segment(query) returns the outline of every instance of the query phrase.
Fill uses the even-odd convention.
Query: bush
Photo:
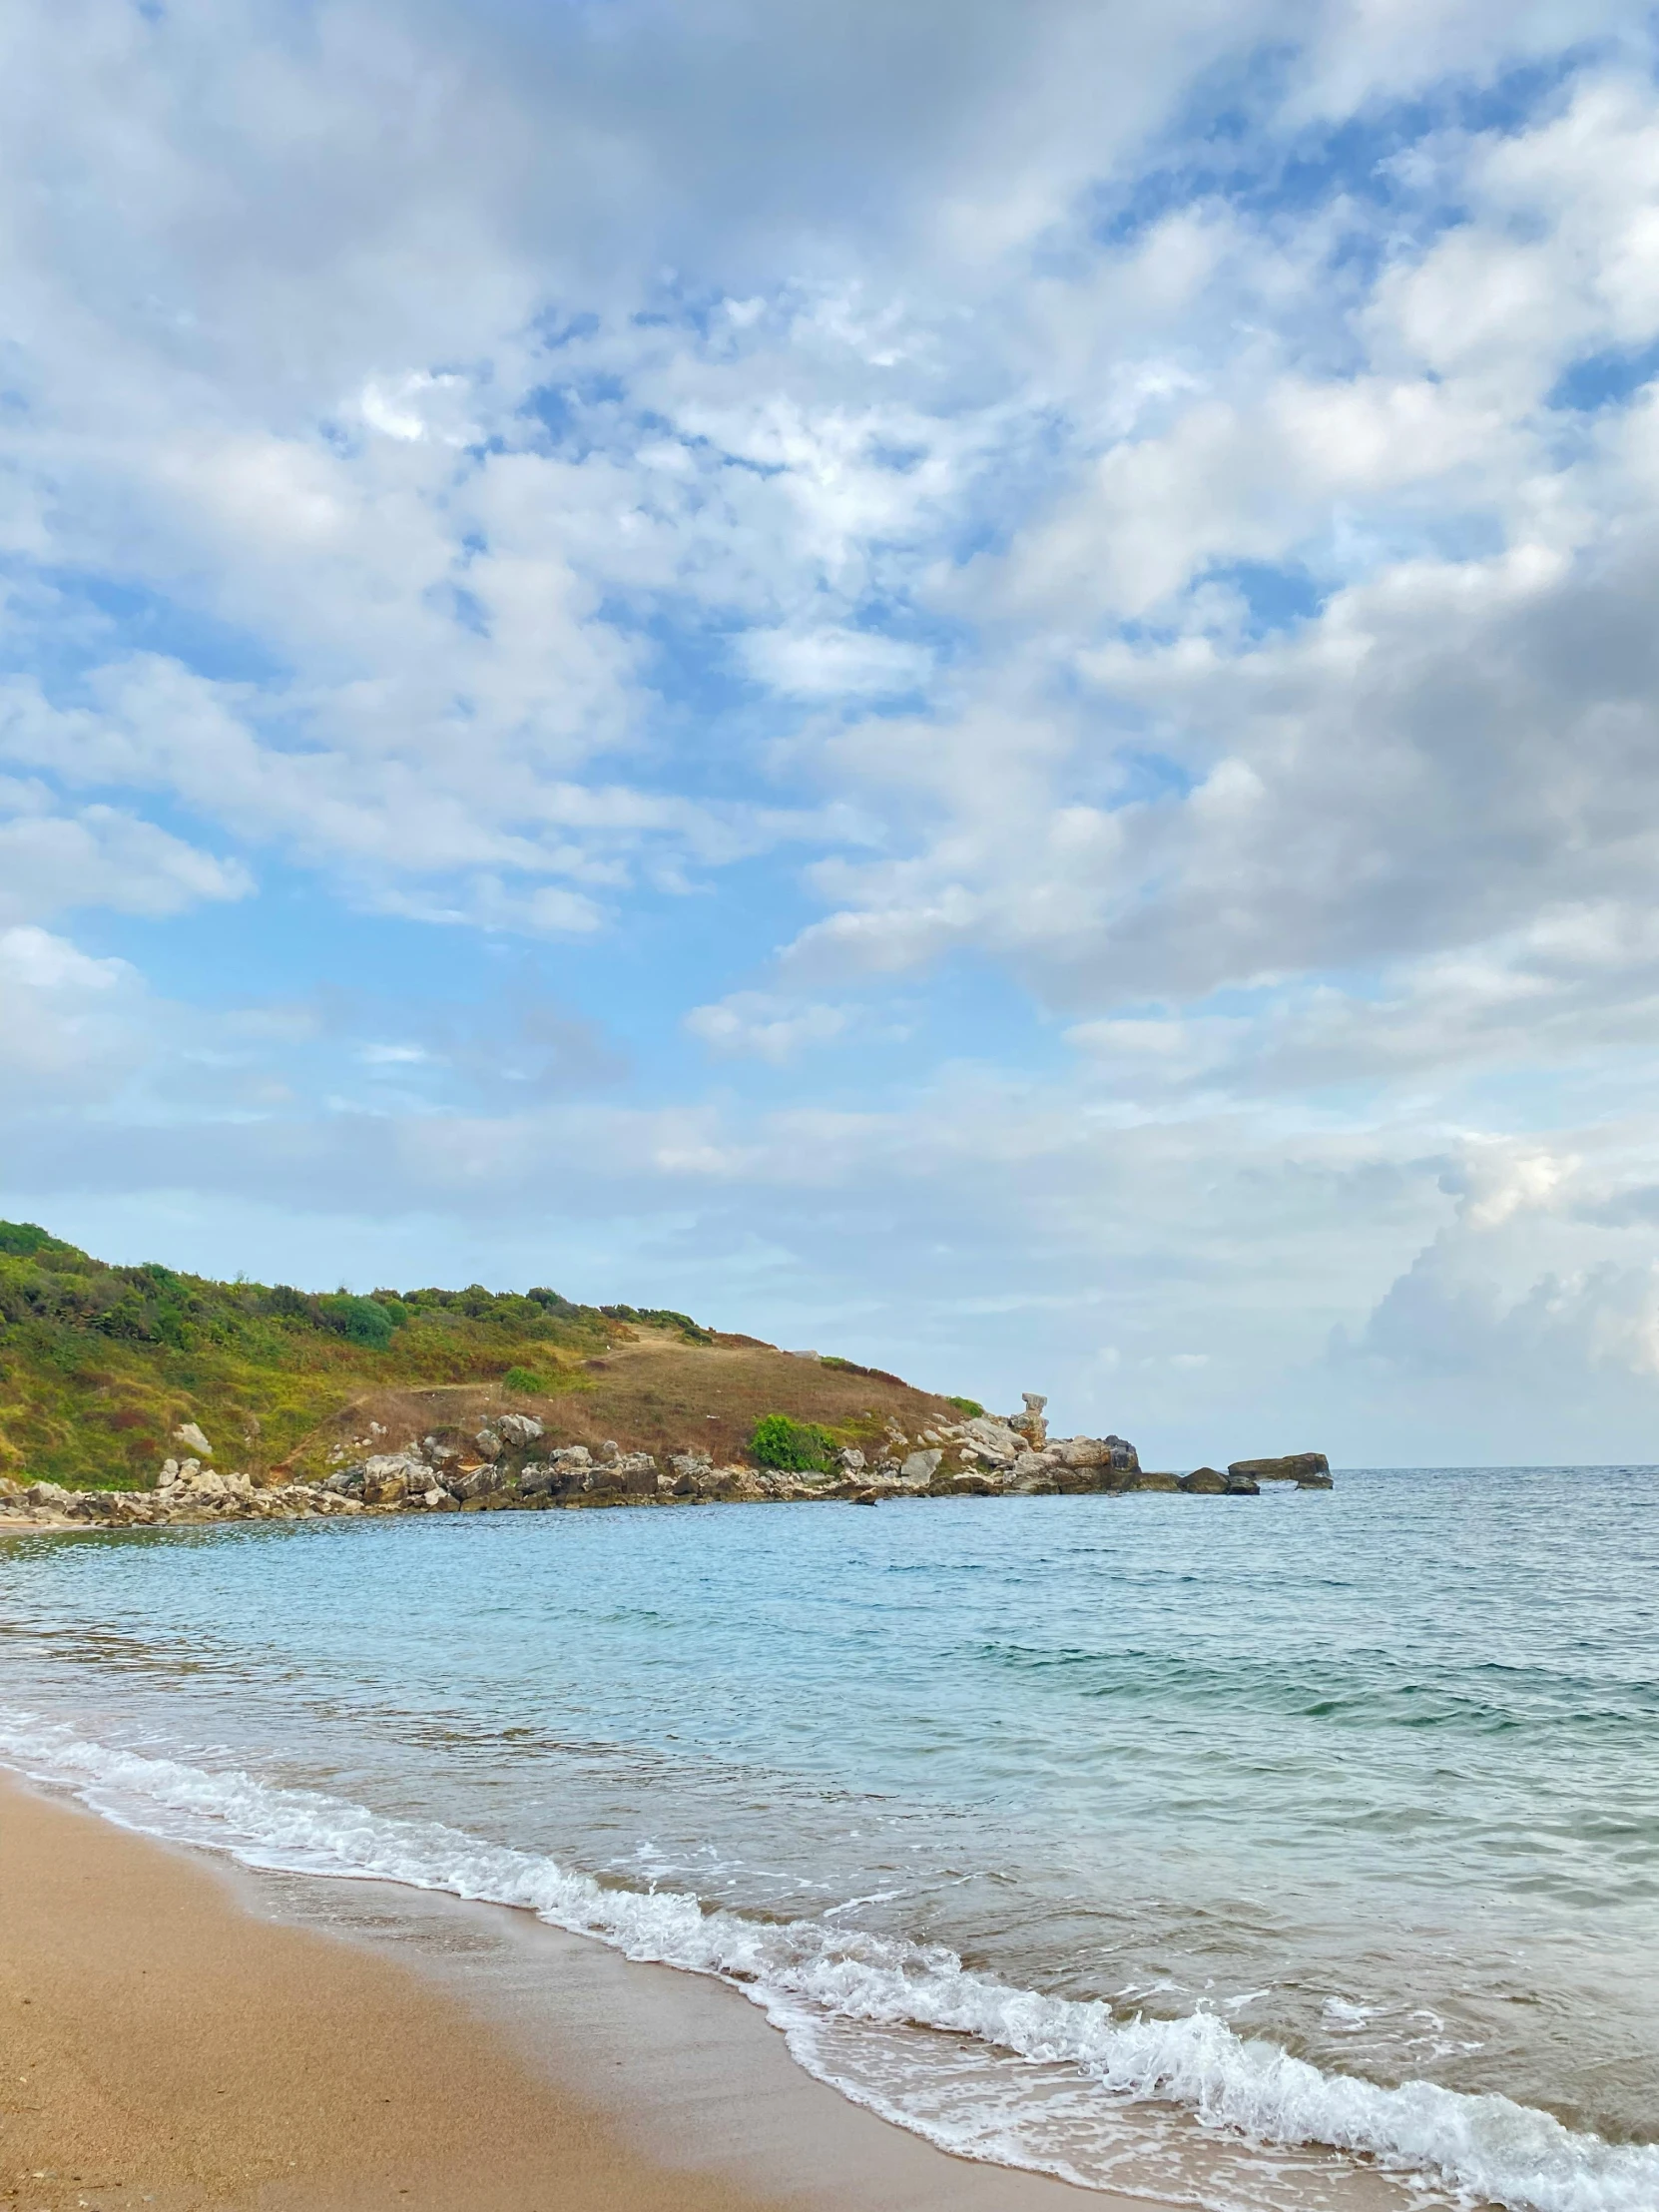
[[[325,1324],[354,1344],[365,1349],[382,1350],[389,1345],[395,1326],[393,1318],[384,1307],[368,1299],[342,1293],[329,1297],[319,1298],[316,1303]]]
[[[816,1424],[799,1422],[781,1412],[762,1417],[753,1431],[750,1448],[756,1460],[762,1465],[790,1471],[824,1470],[829,1467],[834,1447],[832,1439],[826,1430]]]
[[[503,1386],[509,1391],[520,1394],[538,1394],[544,1389],[543,1380],[522,1366],[514,1366],[507,1371],[502,1379]]]
[[[945,1401],[969,1418],[984,1416],[985,1409],[981,1404],[967,1396],[951,1395]]]

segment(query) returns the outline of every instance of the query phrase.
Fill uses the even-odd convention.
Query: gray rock
[[[991,1416],[975,1416],[964,1424],[963,1434],[979,1456],[995,1464],[1012,1465],[1021,1453],[1029,1448],[1027,1440],[1006,1423]]]
[[[175,1440],[185,1445],[191,1451],[203,1457],[212,1457],[213,1447],[198,1424],[192,1422],[182,1424],[173,1431]]]
[[[545,1434],[543,1423],[531,1416],[510,1412],[498,1417],[493,1425],[505,1443],[516,1449],[522,1449]]]
[[[907,1483],[925,1484],[930,1482],[943,1457],[942,1451],[936,1448],[911,1452],[904,1460],[900,1472],[900,1479]]]
[[[609,1471],[614,1478],[619,1478],[626,1495],[649,1495],[657,1492],[659,1470],[654,1456],[647,1453],[621,1454],[610,1463]]]
[[[480,1456],[488,1460],[493,1460],[500,1455],[502,1448],[502,1438],[494,1427],[486,1425],[477,1432],[474,1441]]]
[[[366,1504],[395,1504],[407,1494],[422,1495],[434,1484],[433,1471],[414,1453],[373,1454],[363,1462],[362,1501]]]

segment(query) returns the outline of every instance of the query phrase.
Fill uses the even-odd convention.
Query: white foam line
[[[1118,2100],[1179,2104],[1204,2124],[1261,2144],[1321,2145],[1370,2157],[1390,2170],[1430,2175],[1456,2194],[1523,2212],[1654,2212],[1659,2205],[1659,2146],[1611,2144],[1498,2094],[1468,2095],[1420,2079],[1391,2087],[1322,2070],[1261,2038],[1242,2039],[1216,2012],[1119,2020],[1105,2003],[1055,1997],[966,1970],[952,1950],[804,1920],[768,1925],[677,1892],[612,1889],[543,1857],[484,1842],[444,1826],[392,1820],[312,1791],[277,1789],[240,1771],[216,1772],[81,1740],[67,1727],[0,1710],[0,1755],[34,1778],[66,1787],[126,1826],[156,1828],[228,1851],[252,1865],[386,1881],[529,1910],[564,1930],[601,1938],[630,1957],[717,1976],[739,1984],[788,2031],[810,2012],[873,2025],[919,2027],[972,2037],[997,2052],[1075,2067]]]

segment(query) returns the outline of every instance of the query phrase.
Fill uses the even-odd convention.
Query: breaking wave
[[[863,2067],[836,2035],[846,2028],[936,2032],[1033,2069],[1055,2068],[1103,2105],[1175,2107],[1211,2135],[1263,2146],[1322,2146],[1436,2185],[1456,2203],[1495,2203],[1519,2212],[1652,2212],[1659,2199],[1659,2146],[1611,2144],[1498,2094],[1464,2094],[1421,2079],[1390,2086],[1323,2070],[1264,2039],[1243,2037],[1210,2009],[1174,2018],[1120,2016],[1107,2004],[1017,1987],[966,1967],[954,1951],[803,1918],[777,1922],[706,1907],[687,1892],[615,1887],[531,1853],[478,1839],[448,1826],[389,1818],[339,1798],[89,1741],[67,1726],[0,1712],[0,1757],[31,1778],[65,1789],[124,1826],[225,1851],[254,1867],[390,1882],[529,1911],[560,1929],[601,1939],[630,1957],[718,1977],[740,1987],[780,2025],[803,2064],[855,2097],[960,2154],[1046,2168],[1087,2184],[1094,2176],[1008,2119],[1006,2089],[993,2121],[966,2096],[905,2095],[903,2066]]]

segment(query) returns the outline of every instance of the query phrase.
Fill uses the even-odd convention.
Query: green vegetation
[[[968,1418],[980,1417],[984,1415],[985,1407],[968,1396],[950,1395],[945,1401]]]
[[[519,1394],[540,1394],[545,1388],[544,1380],[522,1366],[514,1366],[502,1378],[502,1384],[507,1390]]]
[[[908,1387],[899,1377],[890,1374],[886,1371],[866,1367],[837,1356],[822,1356],[820,1363],[824,1368],[896,1385],[902,1388]]]
[[[676,1311],[659,1309],[637,1310],[627,1305],[608,1305],[597,1310],[607,1319],[659,1329],[672,1330],[691,1343],[708,1346],[715,1342],[713,1333],[697,1324],[687,1316]]]
[[[798,1421],[786,1414],[772,1413],[757,1421],[750,1440],[751,1453],[760,1465],[791,1471],[825,1470],[829,1468],[834,1448],[834,1440],[825,1428],[815,1423]]]
[[[504,1382],[514,1390],[561,1391],[588,1387],[581,1361],[609,1349],[619,1334],[605,1316],[544,1289],[501,1295],[483,1289],[315,1294],[284,1286],[214,1282],[159,1266],[109,1267],[32,1224],[0,1223],[0,1471],[77,1484],[131,1485],[151,1481],[180,1422],[197,1420],[216,1444],[219,1463],[255,1471],[278,1463],[312,1428],[371,1388]],[[684,1316],[621,1315],[706,1339]]]

